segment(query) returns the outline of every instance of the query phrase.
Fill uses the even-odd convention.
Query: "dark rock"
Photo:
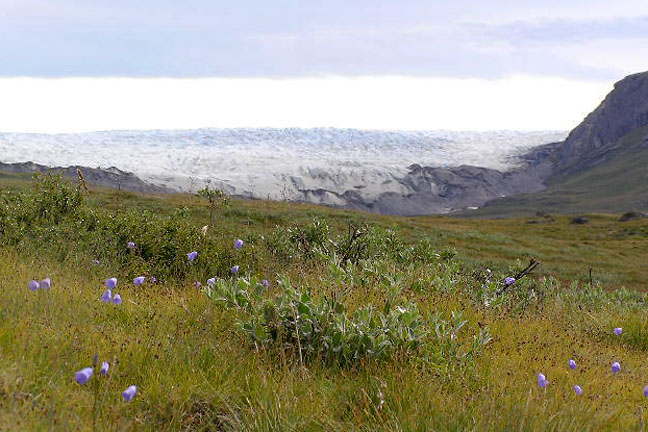
[[[549,214],[544,213],[546,212],[539,211],[537,212],[536,213],[536,218],[532,219],[527,222],[529,224],[535,224],[550,223],[555,222],[555,218]]]
[[[585,224],[589,222],[589,220],[587,217],[579,216],[580,217],[576,217],[571,220],[571,224]]]
[[[618,220],[620,222],[630,221],[640,219],[648,218],[648,215],[645,214],[641,212],[635,211],[631,211],[623,214]]]

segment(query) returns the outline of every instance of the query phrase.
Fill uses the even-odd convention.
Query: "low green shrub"
[[[334,298],[315,299],[309,292],[293,288],[287,278],[282,279],[278,287],[278,293],[272,296],[266,295],[264,288],[256,279],[234,279],[221,279],[203,288],[210,299],[241,311],[237,323],[239,328],[244,331],[253,343],[261,347],[273,347],[283,351],[292,352],[302,361],[320,360],[325,362],[346,365],[365,359],[383,359],[398,351],[414,351],[419,347],[427,331],[415,303],[400,304],[381,311],[368,304],[350,314],[341,302]]]

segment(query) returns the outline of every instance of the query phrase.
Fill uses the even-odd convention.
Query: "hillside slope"
[[[606,160],[591,168],[585,169],[566,175],[555,175],[547,181],[548,187],[542,191],[503,198],[489,202],[484,207],[474,211],[458,213],[458,215],[485,217],[500,217],[516,215],[528,215],[539,211],[562,213],[600,212],[609,213],[620,213],[632,210],[648,210],[648,125],[629,133],[614,145],[607,148],[605,154]]]
[[[611,290],[629,277],[634,287],[645,291],[648,221],[617,222],[617,217],[592,216],[590,225],[571,225],[567,216],[532,225],[525,220],[458,220],[445,217],[389,217],[293,203],[233,199],[230,208],[220,210],[212,229],[200,229],[209,220],[204,202],[189,194],[147,195],[91,186],[87,191],[57,176],[40,176],[28,183],[25,174],[0,174],[0,431],[169,431],[250,431],[381,432],[396,431],[640,431],[646,422],[648,334],[645,315],[648,293],[625,289]],[[531,256],[543,263],[531,273],[523,270]],[[472,255],[486,261],[477,266],[463,259]],[[581,279],[598,262],[589,278]]]
[[[619,212],[648,209],[648,72],[629,76],[615,84],[614,89],[596,109],[577,127],[570,133],[564,142],[542,147],[531,152],[529,158],[536,161],[535,167],[530,164],[531,171],[540,166],[548,174],[544,180],[546,189],[490,201],[482,208],[473,212],[465,212],[461,215],[485,217],[498,217],[529,214],[538,211],[566,213],[589,212]]]

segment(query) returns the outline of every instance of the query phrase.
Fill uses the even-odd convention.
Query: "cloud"
[[[336,75],[364,76],[391,75],[499,78],[522,74],[559,76],[577,79],[614,80],[628,73],[648,69],[648,63],[617,52],[648,51],[648,2],[623,0],[613,3],[601,0],[544,1],[541,8],[537,1],[473,0],[436,1],[422,0],[371,0],[343,1],[253,0],[223,1],[189,0],[181,2],[167,0],[57,1],[56,5],[46,0],[1,0],[4,13],[0,20],[0,76],[34,76],[53,77],[76,76],[193,77],[294,77]]]

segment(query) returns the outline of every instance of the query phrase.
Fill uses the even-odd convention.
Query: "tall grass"
[[[73,372],[91,365],[95,355],[111,363],[110,379],[102,383],[106,395],[96,422],[97,430],[272,431],[276,430],[377,431],[639,430],[646,421],[647,403],[642,391],[647,381],[645,313],[646,295],[630,290],[609,291],[597,283],[563,283],[560,278],[525,276],[503,291],[503,278],[517,273],[526,263],[510,261],[510,269],[502,273],[461,263],[462,249],[455,251],[425,235],[413,240],[383,226],[352,224],[338,230],[335,220],[321,217],[259,233],[215,218],[215,228],[203,237],[197,224],[182,213],[97,206],[73,186],[51,177],[39,179],[31,190],[4,192],[0,204],[0,430],[93,430],[93,388],[76,384]],[[107,277],[118,277],[122,305],[105,304],[99,300]],[[51,290],[28,291],[28,281],[51,277]],[[137,397],[128,404],[119,394],[132,383],[140,387]],[[159,277],[159,282],[135,286],[130,280],[140,274]],[[543,390],[535,382],[540,371],[551,381]],[[247,244],[240,250],[233,249],[233,241],[240,236]],[[610,372],[612,360],[623,364],[620,374]],[[187,261],[186,252],[199,251],[196,262]],[[580,365],[575,372],[566,367],[570,358]],[[585,393],[578,397],[571,388],[578,383]],[[240,274],[231,275],[230,266],[241,265]],[[613,327],[624,327],[622,336],[612,334]],[[215,285],[205,285],[208,277],[216,277]],[[257,283],[262,279],[271,280],[268,288]],[[136,243],[136,249],[127,249],[128,240]],[[387,340],[389,349],[376,349]]]

